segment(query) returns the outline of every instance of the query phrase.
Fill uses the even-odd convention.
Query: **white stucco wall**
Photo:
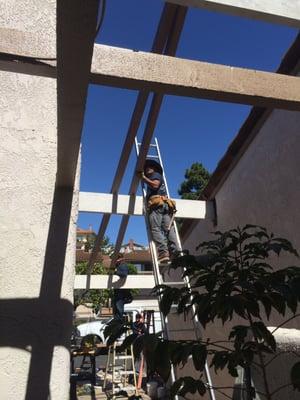
[[[212,238],[210,233],[217,229],[222,231],[249,223],[264,226],[277,235],[289,239],[300,252],[300,215],[299,211],[300,197],[300,113],[278,110],[274,110],[263,126],[260,131],[224,182],[215,194],[218,225],[214,226],[208,221],[199,221],[184,240],[183,247],[195,254],[195,247],[201,242]],[[209,326],[203,334],[215,340],[223,340],[228,337],[229,327],[224,327],[218,320]],[[232,386],[233,380],[225,373],[220,373],[216,376],[211,370],[214,385]],[[277,386],[282,366],[282,357],[272,367],[272,378],[269,382],[274,390]],[[285,398],[296,399],[299,395],[289,387],[281,391],[278,398]],[[279,265],[285,266],[292,265],[300,265],[300,261],[292,257],[280,257]],[[291,367],[295,360],[287,355],[284,362],[287,372]],[[287,327],[300,329],[300,319],[298,318],[289,323]],[[269,323],[278,326],[279,317],[274,316]],[[217,400],[224,400],[224,396],[218,393]],[[278,258],[274,255],[273,261],[277,266]],[[232,321],[231,325],[236,325],[237,321]]]
[[[194,251],[196,245],[209,237],[209,233],[215,229],[224,230],[232,228],[238,225],[242,226],[247,223],[263,225],[275,233],[290,240],[299,251],[300,247],[300,214],[298,210],[300,202],[300,159],[299,155],[300,149],[300,113],[280,110],[274,110],[226,180],[216,193],[217,217],[218,223],[215,228],[211,223],[200,221],[185,240],[184,247]]]
[[[47,299],[39,300],[41,288],[42,276],[45,271],[45,257],[53,200],[57,163],[57,102],[56,79],[45,78],[0,71],[0,176],[1,196],[0,219],[0,322],[1,326],[0,339],[0,374],[1,400],[24,399],[41,399],[38,394],[43,380],[38,371],[44,374],[43,350],[56,343],[50,356],[50,392],[52,400],[69,399],[69,353],[66,345],[59,342],[65,342],[70,330],[73,293],[76,235],[75,227],[78,205],[78,197],[76,191],[73,205],[63,279],[60,292],[62,303],[47,303]],[[56,0],[0,0],[0,27],[37,33],[39,37],[45,55],[49,50],[49,56],[55,56]],[[33,346],[38,349],[40,355],[33,361]]]

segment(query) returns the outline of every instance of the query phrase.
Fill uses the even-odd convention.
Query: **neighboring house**
[[[148,246],[145,246],[137,243],[132,239],[130,239],[128,243],[121,246],[120,251],[122,253],[130,253],[136,251],[143,251],[148,250]]]
[[[88,230],[82,229],[78,227],[76,231],[76,249],[87,250],[85,249],[89,250],[89,249],[94,242],[95,238],[96,238],[96,234],[93,230],[91,225],[89,225],[89,229]]]
[[[133,264],[136,266],[139,273],[148,272],[150,273],[152,270],[152,261],[150,252],[148,247],[137,243],[131,238],[128,243],[122,245],[120,251],[124,256],[126,262]],[[85,230],[77,227],[77,240],[76,259],[76,263],[83,262],[87,262],[90,257],[90,253],[93,247],[87,246],[87,242],[92,245],[96,237],[96,233],[92,229],[90,224],[90,230]],[[104,267],[108,268],[110,267],[111,259],[109,255],[100,253],[97,254],[96,262],[103,262]]]
[[[150,252],[149,247],[137,243],[131,238],[128,243],[121,246],[120,252],[124,254],[124,257],[127,262],[133,264],[137,267],[138,272],[152,272],[152,261]]]
[[[300,215],[299,211],[300,193],[300,112],[295,112],[280,110],[270,110],[254,107],[224,156],[219,163],[202,195],[202,199],[215,200],[217,221],[215,225],[211,222],[206,220],[190,222],[185,222],[181,231],[183,247],[192,253],[196,252],[195,248],[201,242],[211,238],[211,232],[215,230],[225,230],[250,223],[264,226],[277,235],[287,238],[300,250]],[[300,35],[296,40],[284,58],[277,72],[284,74],[300,75]],[[270,372],[272,376],[271,385],[276,382],[284,384],[288,380],[287,376],[291,362],[284,359],[284,371],[281,357],[278,357]],[[228,332],[221,323],[217,322],[205,329],[204,336],[217,340],[227,340]],[[213,377],[214,386],[232,386],[232,378],[225,374]],[[278,399],[288,398],[295,399],[299,395],[289,387],[280,391]],[[299,265],[299,260],[287,257],[282,260],[282,265]],[[285,328],[293,328],[300,329],[300,318],[290,322]],[[278,316],[269,321],[269,325],[277,326],[281,320]],[[227,398],[218,393],[218,400]],[[295,336],[291,329],[291,337]],[[274,258],[275,264],[278,259]]]

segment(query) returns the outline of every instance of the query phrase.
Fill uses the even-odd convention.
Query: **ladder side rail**
[[[146,191],[145,187],[142,182],[142,191],[144,203],[144,213],[146,225],[147,234],[153,266],[155,285],[159,285],[163,283],[161,275],[159,271],[159,267],[158,262],[156,251],[155,244],[151,236],[151,232],[150,227],[148,215],[146,211],[147,206],[146,195]],[[161,311],[160,312],[161,320],[164,336],[167,340],[169,338],[168,325],[168,317],[165,318]],[[171,365],[171,381],[172,383],[176,381],[175,369],[173,365]],[[135,140],[136,149],[137,157],[139,154],[139,145],[136,138]],[[179,398],[176,394],[175,399],[179,400]],[[161,297],[159,294],[159,300]]]
[[[166,189],[167,195],[170,198],[170,194],[168,186],[162,159],[158,142],[157,138],[155,136],[155,145],[159,161],[160,164],[163,170],[163,177]],[[193,319],[193,324],[196,336],[197,339],[201,339],[201,325],[198,318],[196,314],[196,308],[194,304],[192,307],[192,311],[195,316]],[[205,373],[209,386],[209,392],[211,400],[216,400],[214,391],[212,388],[212,381],[208,365],[206,361],[205,368]],[[182,251],[182,245],[177,226],[175,219],[174,218],[173,224],[177,241],[180,251]],[[192,291],[191,290],[191,285],[188,276],[186,276],[183,278],[188,290]],[[185,272],[187,268],[183,267],[183,271]]]

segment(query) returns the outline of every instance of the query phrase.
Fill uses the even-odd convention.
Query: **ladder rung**
[[[165,281],[161,284],[164,284],[174,286],[178,285],[182,286],[186,286],[186,282],[181,282],[183,281],[179,282],[171,282]]]
[[[120,387],[115,389],[114,393],[117,393],[121,391],[131,390],[131,392],[134,388],[134,385],[130,385],[132,386],[122,386]]]
[[[149,147],[157,148],[157,145],[152,143],[152,144],[149,145]],[[136,143],[138,144],[136,145],[141,146],[142,143],[138,142]]]
[[[118,373],[121,375],[133,374],[137,372],[133,370],[128,370],[126,371],[119,371]]]
[[[133,357],[130,355],[128,355],[124,356],[126,355],[122,355],[120,356],[115,356],[116,361],[117,360],[130,359]]]
[[[158,159],[160,158],[156,155],[147,155],[148,160],[149,158],[154,159]]]

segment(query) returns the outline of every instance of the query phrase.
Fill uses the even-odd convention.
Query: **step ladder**
[[[184,281],[179,282],[177,281],[168,280],[165,273],[162,276],[159,266],[157,253],[155,244],[152,237],[150,227],[148,215],[146,211],[147,207],[146,200],[146,188],[144,183],[142,181],[142,192],[144,203],[144,213],[149,246],[152,259],[155,284],[158,285],[164,284],[178,286],[186,285],[190,289],[190,283],[188,277],[184,277]],[[146,158],[155,160],[161,165],[163,172],[163,178],[168,198],[169,196],[169,190],[159,147],[157,139],[155,137],[154,143],[150,144],[148,154]],[[216,400],[215,394],[212,386],[212,382],[208,365],[206,362],[205,369],[206,377],[209,388],[208,390],[211,400]],[[170,336],[170,328],[168,322],[168,318],[164,318],[161,312],[161,320],[164,336],[167,340]],[[196,316],[193,320],[194,328],[197,340],[201,338],[201,326]],[[180,251],[182,251],[182,246],[175,220],[173,222],[177,241]],[[139,156],[140,149],[141,145],[135,137],[136,156]],[[174,367],[171,367],[171,379],[172,383],[176,380]],[[177,395],[175,399],[179,399]]]
[[[143,311],[143,317],[147,333],[150,333],[155,334],[155,311],[153,310],[147,310]]]
[[[137,396],[138,392],[137,385],[137,380],[135,368],[135,361],[133,351],[133,347],[131,344],[130,348],[122,352],[117,352],[117,344],[116,341],[113,345],[109,346],[105,372],[103,386],[103,390],[107,389],[108,374],[111,372],[112,387],[111,391],[113,396],[117,395],[120,391],[132,390],[134,388],[129,385],[128,379],[131,374],[133,377],[133,381],[135,393]],[[123,365],[116,364],[119,360],[123,361]],[[117,380],[119,381],[118,385],[121,385],[117,387]]]

